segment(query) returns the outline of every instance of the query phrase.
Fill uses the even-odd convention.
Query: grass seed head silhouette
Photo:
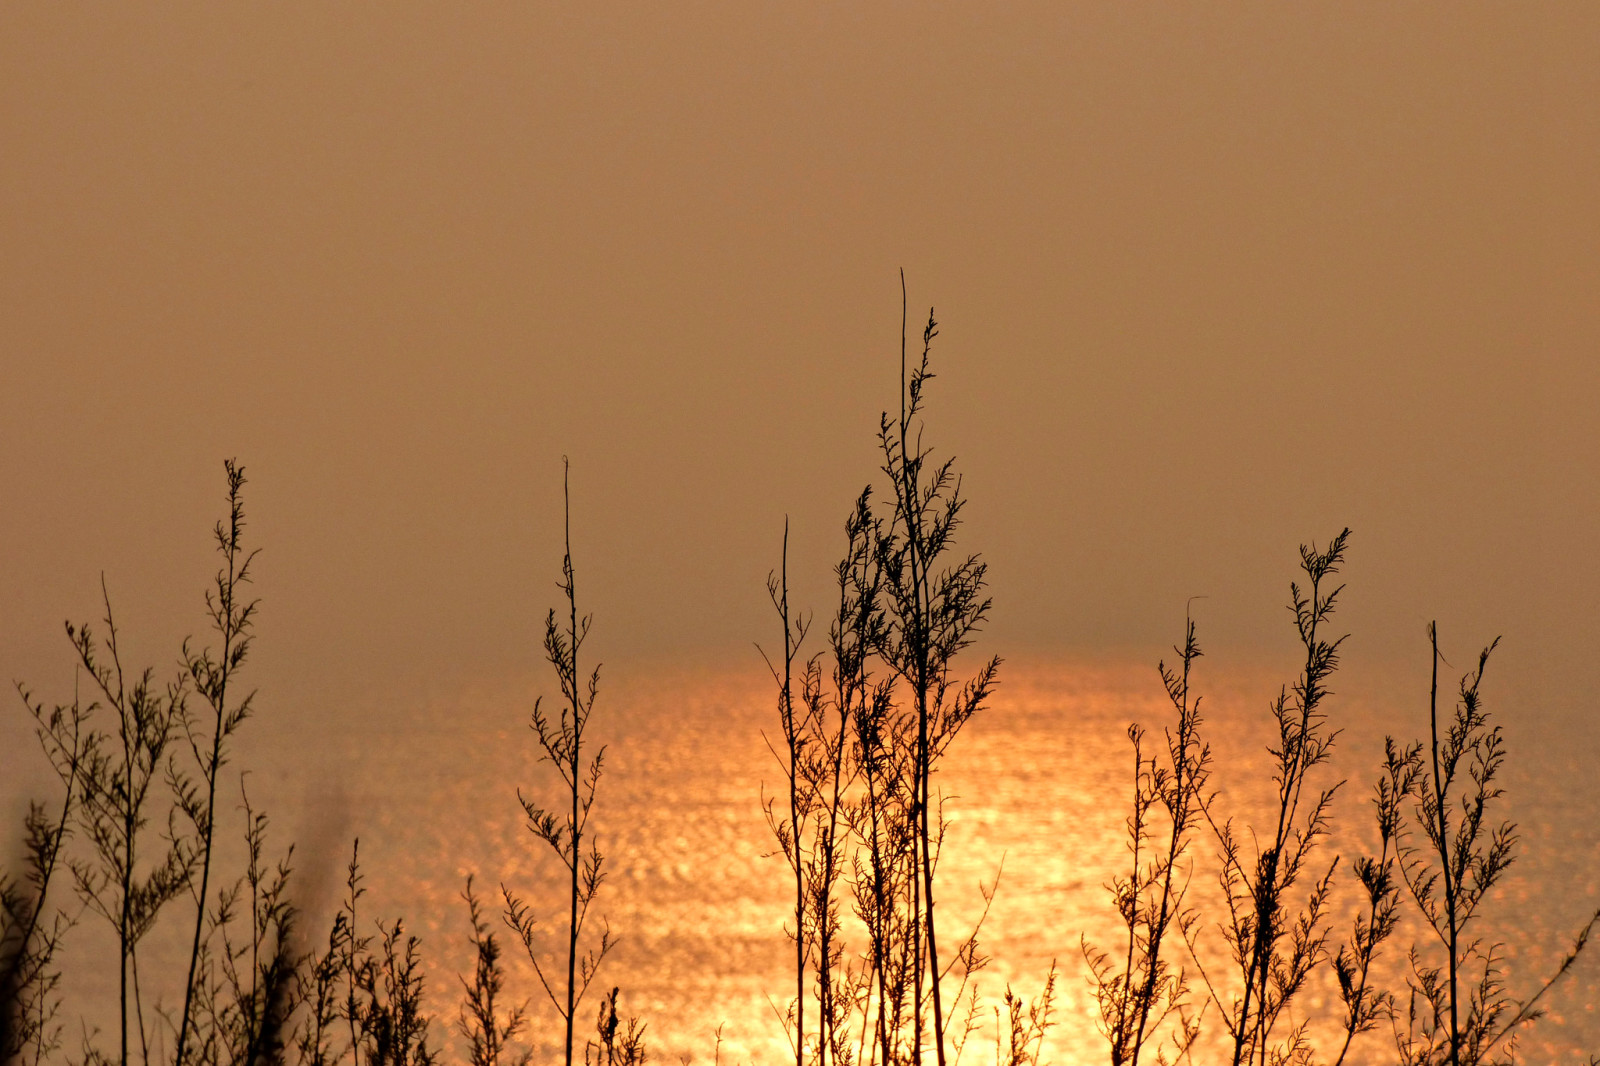
[[[1192,938],[1200,913],[1187,903],[1190,880],[1189,856],[1192,833],[1201,820],[1211,772],[1210,748],[1200,739],[1201,699],[1190,689],[1194,664],[1202,655],[1192,617],[1186,617],[1184,644],[1175,648],[1180,666],[1169,668],[1163,660],[1158,666],[1169,701],[1177,715],[1176,727],[1166,733],[1166,747],[1145,757],[1145,729],[1135,724],[1127,729],[1133,750],[1133,786],[1131,812],[1126,821],[1130,862],[1126,876],[1115,876],[1108,886],[1125,934],[1118,960],[1081,938],[1081,948],[1090,970],[1100,1029],[1108,1041],[1112,1066],[1135,1066],[1152,1043],[1158,1056],[1187,1056],[1199,1034],[1199,1020],[1189,1011],[1189,973],[1171,962],[1173,933]],[[1163,814],[1165,826],[1156,825]]]
[[[530,834],[553,851],[567,871],[565,974],[552,973],[548,963],[542,962],[535,911],[521,895],[502,883],[503,920],[517,936],[546,995],[559,1014],[565,1027],[565,1062],[571,1066],[575,1054],[577,1010],[603,962],[616,944],[604,920],[598,942],[585,949],[583,935],[590,908],[605,878],[604,856],[588,826],[604,764],[605,747],[585,748],[585,736],[597,699],[600,671],[597,664],[584,679],[578,661],[592,624],[592,616],[579,614],[571,546],[568,464],[563,458],[563,489],[565,544],[560,587],[567,602],[564,620],[553,608],[547,613],[544,642],[545,657],[557,674],[562,706],[555,718],[545,712],[542,700],[536,702],[529,721],[544,761],[554,766],[565,789],[560,807],[547,807],[517,791]]]
[[[899,414],[883,413],[878,430],[881,467],[888,489],[879,508],[871,486],[861,493],[845,522],[846,549],[835,569],[839,598],[824,653],[801,659],[810,617],[790,609],[786,531],[782,566],[769,578],[768,592],[783,631],[783,654],[766,659],[777,689],[780,743],[768,742],[785,776],[784,792],[762,802],[792,883],[793,998],[780,1010],[796,1063],[901,1063],[958,1055],[974,1025],[951,1021],[963,1001],[968,1021],[976,1016],[976,993],[967,980],[986,960],[977,947],[977,928],[940,951],[935,871],[945,836],[944,802],[933,787],[938,764],[963,725],[984,705],[996,682],[999,659],[990,659],[966,682],[953,675],[953,661],[970,644],[989,611],[985,565],[976,554],[950,561],[964,501],[952,459],[935,465],[923,438],[922,414],[933,375],[929,356],[939,328],[930,310],[918,359],[909,359],[904,274]],[[865,938],[860,956],[846,962],[843,914],[847,878],[851,908]],[[947,1004],[943,984],[955,966],[962,968],[956,995]]]
[[[1525,1002],[1512,999],[1507,987],[1505,944],[1468,932],[1478,922],[1480,906],[1514,861],[1518,839],[1514,823],[1489,819],[1490,805],[1504,795],[1497,782],[1506,754],[1500,726],[1491,724],[1480,693],[1485,669],[1499,637],[1481,651],[1474,669],[1460,677],[1455,712],[1444,733],[1440,734],[1439,665],[1443,661],[1435,622],[1427,627],[1432,656],[1429,708],[1430,741],[1401,745],[1387,736],[1378,808],[1380,834],[1393,839],[1400,878],[1436,941],[1433,951],[1412,947],[1404,1028],[1395,1020],[1396,1049],[1404,1066],[1480,1066],[1512,1057],[1518,1032],[1543,1015],[1542,998],[1572,969],[1600,917],[1599,908],[1577,935],[1553,974]],[[1443,951],[1443,964],[1429,961]]]
[[[1482,696],[1492,643],[1460,681],[1452,718],[1438,708],[1438,636],[1434,629],[1428,741],[1388,742],[1374,794],[1378,850],[1347,865],[1356,903],[1345,940],[1335,943],[1330,898],[1340,861],[1326,857],[1338,780],[1328,781],[1337,732],[1327,710],[1343,638],[1330,635],[1348,529],[1321,548],[1303,546],[1289,604],[1304,662],[1271,704],[1271,815],[1254,827],[1223,810],[1192,673],[1201,653],[1193,620],[1161,676],[1175,719],[1160,742],[1133,726],[1128,863],[1108,885],[1121,930],[1114,950],[1081,942],[1112,1064],[1192,1062],[1207,1023],[1238,1063],[1345,1062],[1360,1038],[1388,1023],[1405,1066],[1485,1066],[1514,1059],[1516,1043],[1584,953],[1600,911],[1581,929],[1553,972],[1523,1000],[1512,997],[1507,945],[1485,933],[1484,904],[1518,855],[1516,826],[1494,816],[1507,752]],[[228,461],[228,514],[213,532],[222,561],[206,599],[210,646],[185,641],[172,678],[128,664],[104,577],[102,622],[66,627],[85,691],[53,707],[17,686],[59,790],[24,815],[20,872],[0,871],[0,1063],[36,1066],[64,1059],[62,1033],[92,1016],[64,1017],[60,949],[81,915],[100,921],[116,948],[115,1050],[86,1035],[80,1058],[90,1066],[431,1066],[441,1057],[426,1000],[419,940],[401,923],[367,916],[358,842],[352,848],[343,898],[317,951],[301,950],[291,891],[293,847],[273,858],[267,819],[240,784],[242,862],[218,846],[220,788],[231,792],[231,744],[254,705],[240,678],[250,652],[257,602],[247,595],[255,549],[245,546],[244,468]],[[910,358],[903,287],[900,406],[879,421],[882,486],[861,492],[848,514],[825,645],[803,657],[810,616],[791,610],[786,548],[768,589],[784,630],[783,660],[773,657],[785,790],[765,805],[792,897],[793,981],[785,1017],[797,1066],[957,1066],[982,1016],[972,975],[987,962],[977,938],[995,888],[982,885],[982,916],[956,939],[937,921],[935,876],[949,824],[936,776],[957,735],[993,693],[1000,661],[990,658],[963,680],[953,668],[991,609],[982,559],[954,552],[964,501],[952,460],[935,461],[922,436],[937,325],[930,310],[919,359]],[[542,759],[555,767],[563,789],[549,806],[517,793],[530,833],[563,862],[565,922],[553,953],[529,903],[502,883],[502,920],[515,932],[564,1028],[566,1061],[577,1058],[579,1009],[613,943],[608,927],[585,938],[586,921],[606,874],[591,822],[605,749],[588,741],[600,670],[579,668],[592,620],[579,612],[569,531],[561,571],[565,610],[547,613],[543,649],[560,682],[559,710],[537,702],[530,719]],[[455,1022],[473,1066],[528,1066],[530,1015],[506,1001],[501,946],[468,879],[464,893],[474,958]],[[1040,1063],[1054,1018],[1055,967],[1031,1003],[1008,989],[994,1009],[996,1066]],[[585,1066],[639,1066],[647,1059],[643,1024],[620,1017],[616,986],[600,998],[582,1056]],[[1404,988],[1385,987],[1379,957],[1413,907],[1431,939],[1409,948]],[[1343,1010],[1328,1047],[1301,1004],[1318,970],[1336,981]],[[1216,840],[1220,905],[1207,913],[1193,891],[1197,832]],[[171,932],[189,947],[167,974],[146,944],[162,915],[193,905]],[[1216,927],[1230,966],[1207,972],[1200,938]]]

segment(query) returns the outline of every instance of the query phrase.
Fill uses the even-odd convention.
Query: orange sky
[[[754,665],[750,641],[772,637],[763,584],[789,513],[798,595],[826,610],[827,572],[848,503],[873,472],[877,412],[894,403],[902,265],[916,316],[935,303],[941,323],[929,440],[959,456],[971,502],[964,542],[991,561],[994,650],[1156,656],[1176,639],[1189,595],[1212,650],[1293,656],[1284,599],[1299,542],[1355,527],[1346,605],[1352,664],[1402,656],[1425,669],[1424,622],[1435,616],[1456,663],[1499,632],[1521,706],[1580,704],[1600,630],[1600,429],[1600,8],[1592,4],[1045,4],[4,5],[0,17],[0,673],[61,696],[72,682],[61,618],[94,618],[103,569],[139,657],[167,664],[200,614],[226,455],[245,462],[263,601],[256,679],[274,699],[336,702],[357,691],[448,687],[529,669],[559,566],[560,455],[572,456],[579,590],[597,617],[594,648],[619,670],[679,657]]]

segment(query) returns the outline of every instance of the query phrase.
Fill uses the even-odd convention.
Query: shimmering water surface
[[[786,1049],[773,1004],[786,999],[785,877],[761,813],[761,794],[783,780],[761,736],[775,726],[771,687],[758,674],[680,675],[603,684],[594,729],[609,744],[594,822],[610,872],[593,912],[621,938],[599,981],[622,988],[622,1007],[645,1021],[654,1062],[711,1061],[720,1025],[723,1061],[781,1061]],[[443,1027],[453,1021],[469,953],[462,885],[470,872],[487,897],[503,882],[542,906],[554,944],[562,916],[561,869],[526,831],[515,791],[554,802],[555,775],[540,764],[525,721],[536,687],[485,689],[413,707],[370,706],[339,721],[272,720],[251,724],[252,797],[275,812],[278,839],[296,838],[307,906],[321,924],[336,893],[352,835],[360,835],[370,916],[403,917],[424,942],[432,1007]],[[1047,1057],[1062,1065],[1103,1061],[1079,938],[1110,946],[1115,930],[1104,885],[1120,868],[1132,760],[1124,728],[1133,720],[1159,730],[1172,716],[1152,667],[1008,666],[1001,692],[954,744],[941,781],[953,822],[941,871],[942,926],[950,938],[970,924],[982,903],[979,888],[1005,867],[981,943],[994,961],[977,979],[988,1008],[1011,986],[1033,997],[1054,959],[1061,976]],[[1600,797],[1592,782],[1600,738],[1592,723],[1521,722],[1510,717],[1506,814],[1521,824],[1522,854],[1485,915],[1485,930],[1506,940],[1514,994],[1550,969],[1600,897]],[[1333,846],[1352,858],[1371,835],[1367,799],[1385,731],[1420,737],[1426,729],[1425,698],[1373,684],[1368,694],[1341,692],[1330,707],[1341,735],[1331,778],[1349,776]],[[1270,721],[1265,710],[1282,677],[1201,675],[1223,806],[1247,816],[1271,786],[1257,774]],[[1587,958],[1550,1000],[1551,1015],[1523,1044],[1529,1062],[1569,1061],[1600,1046],[1600,958]],[[558,1038],[558,1023],[524,969],[516,968],[515,991],[533,1001],[536,1043],[549,1050]],[[1212,904],[1213,847],[1201,838],[1195,899]],[[1305,1007],[1332,1021],[1338,1004],[1325,986],[1311,991]],[[993,1014],[986,1024],[967,1062],[992,1061]],[[1388,1036],[1367,1036],[1362,1061],[1384,1061]],[[1340,900],[1337,933],[1344,933],[1354,906]]]

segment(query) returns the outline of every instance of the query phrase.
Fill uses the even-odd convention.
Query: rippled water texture
[[[782,781],[761,734],[775,727],[771,685],[747,673],[641,678],[602,684],[594,735],[609,742],[595,821],[610,873],[594,909],[622,939],[599,981],[622,986],[622,1009],[646,1022],[654,1062],[710,1061],[720,1024],[723,1061],[781,1061],[786,1052],[772,1002],[786,1000],[785,874],[761,815],[761,793]],[[276,813],[276,833],[297,838],[308,910],[324,921],[353,835],[360,835],[369,915],[400,916],[424,939],[431,1005],[443,1028],[453,1022],[468,955],[466,911],[458,895],[469,872],[487,896],[503,881],[539,905],[554,943],[563,914],[561,872],[525,830],[515,790],[542,801],[556,801],[554,774],[538,764],[526,716],[535,692],[506,688],[439,700],[420,710],[373,706],[342,720],[254,722],[252,794]],[[1110,946],[1115,931],[1104,885],[1119,868],[1132,765],[1125,727],[1134,720],[1158,731],[1171,717],[1153,667],[1008,666],[998,696],[956,741],[941,781],[953,823],[940,872],[942,924],[948,938],[967,927],[981,903],[979,888],[1005,869],[981,942],[994,962],[978,979],[989,1008],[1009,984],[1028,997],[1036,995],[1053,958],[1062,974],[1047,1058],[1062,1065],[1105,1061],[1104,1043],[1096,1032],[1079,937]],[[1547,973],[1600,898],[1600,799],[1591,781],[1600,742],[1594,723],[1520,722],[1503,694],[1490,691],[1490,709],[1508,729],[1507,815],[1521,823],[1522,854],[1485,915],[1485,931],[1507,941],[1513,994],[1526,994],[1536,974]],[[1333,846],[1351,858],[1371,835],[1368,798],[1385,730],[1412,737],[1425,734],[1426,692],[1400,690],[1403,679],[1359,695],[1350,680],[1329,707],[1341,735],[1329,781],[1347,775]],[[1285,678],[1203,670],[1199,677],[1224,808],[1247,816],[1272,785],[1259,777],[1271,698]],[[1600,1046],[1600,958],[1587,958],[1550,1000],[1551,1015],[1524,1044],[1528,1062],[1566,1061]],[[546,1062],[559,1036],[556,1019],[525,971],[516,969],[513,992],[533,1001],[537,1043]],[[1195,899],[1212,904],[1214,847],[1201,838]],[[1338,1007],[1326,986],[1312,990],[1304,1006],[1332,1022]],[[966,1062],[992,1061],[992,1012],[987,1022]],[[1392,1048],[1386,1032],[1364,1038],[1373,1062]],[[1339,899],[1336,933],[1346,934],[1353,905]]]

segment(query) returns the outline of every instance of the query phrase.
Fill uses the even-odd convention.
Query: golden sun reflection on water
[[[774,1012],[793,982],[786,965],[784,869],[762,817],[760,797],[782,781],[761,734],[775,725],[771,685],[755,674],[643,678],[602,688],[594,734],[609,743],[594,821],[609,872],[590,921],[606,920],[620,939],[597,983],[622,986],[621,1008],[647,1024],[653,1062],[711,1061],[719,1025],[724,1062],[780,1062],[788,1053]],[[1132,762],[1125,726],[1135,720],[1158,732],[1171,715],[1153,668],[1038,663],[1007,667],[999,694],[953,745],[941,782],[952,824],[940,871],[941,927],[963,933],[981,910],[980,888],[1005,867],[981,941],[992,962],[977,978],[984,1006],[968,1062],[987,1062],[994,1053],[992,1013],[1007,986],[1033,998],[1054,959],[1061,974],[1046,1058],[1063,1066],[1103,1061],[1079,938],[1111,948],[1116,929],[1104,884],[1120,869]],[[359,833],[370,892],[366,914],[404,917],[424,941],[433,1010],[449,1023],[470,960],[462,882],[472,872],[486,898],[503,882],[535,903],[554,939],[562,919],[562,872],[526,830],[515,792],[554,801],[555,775],[537,763],[524,721],[532,694],[481,691],[434,704],[418,714],[385,717],[386,745],[362,761],[340,747],[364,735],[359,722],[318,752],[300,752],[278,780],[328,781],[317,766],[358,765],[338,791],[309,784],[325,832],[299,835],[330,894],[339,864],[337,841]],[[1508,922],[1514,993],[1525,993],[1531,973],[1547,972],[1600,892],[1594,794],[1539,804],[1531,773],[1570,774],[1595,753],[1556,745],[1536,753],[1512,748],[1509,815],[1521,821],[1525,850],[1488,920]],[[1278,677],[1243,672],[1200,680],[1226,808],[1247,816],[1271,784],[1255,779]],[[1413,700],[1397,720],[1395,702],[1341,695],[1331,705],[1336,724],[1346,727],[1333,772],[1353,777],[1341,796],[1335,846],[1351,858],[1370,836],[1366,800],[1384,729],[1420,733]],[[1551,1003],[1553,1017],[1523,1046],[1531,1061],[1600,1045],[1594,990],[1600,966],[1589,958]],[[559,1024],[525,966],[513,968],[513,997],[531,999],[539,1060],[559,1045]],[[1213,847],[1203,836],[1196,847],[1195,900],[1214,904]],[[1334,1022],[1338,998],[1325,982],[1304,1001],[1315,1025]],[[1206,928],[1202,962],[1221,973],[1215,924]],[[1371,1061],[1382,1061],[1390,1040],[1382,1032],[1365,1038]],[[1335,937],[1346,933],[1352,906],[1336,904]],[[579,1019],[591,1022],[597,989]]]

